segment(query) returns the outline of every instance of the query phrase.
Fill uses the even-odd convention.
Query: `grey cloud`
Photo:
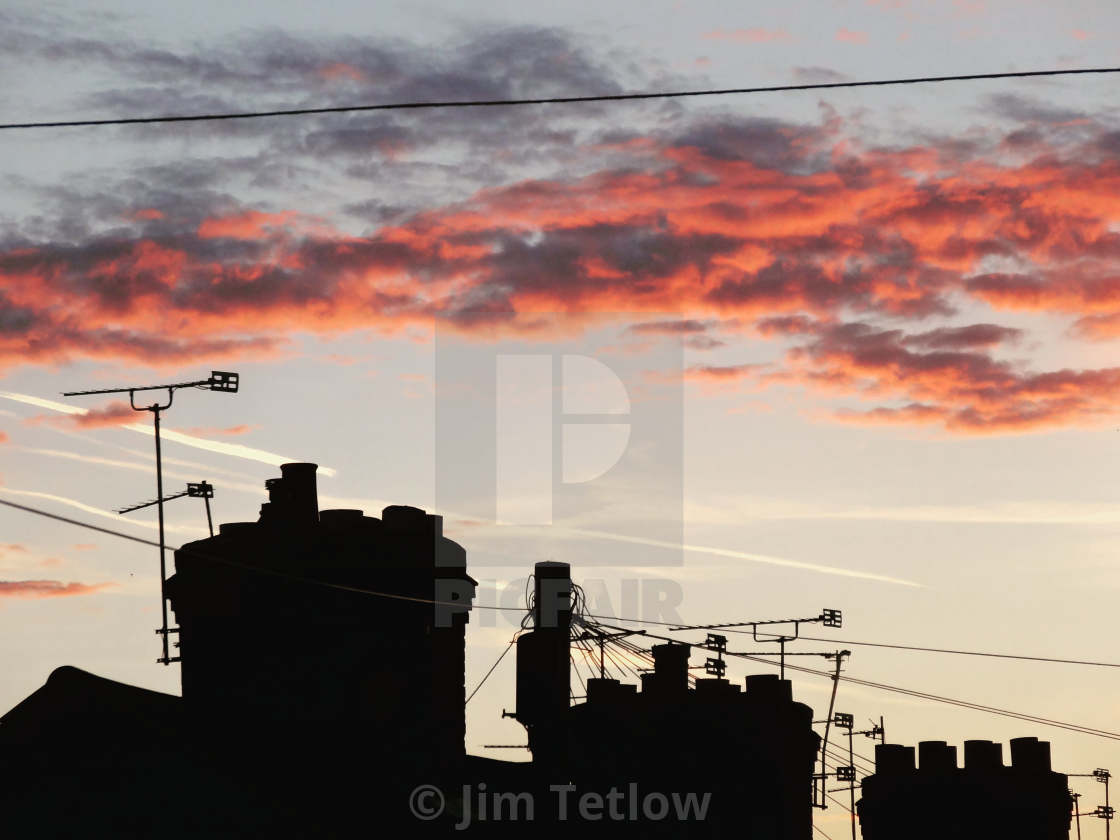
[[[817,66],[795,66],[792,70],[792,75],[796,83],[806,84],[839,82],[851,79],[847,75],[825,67]]]

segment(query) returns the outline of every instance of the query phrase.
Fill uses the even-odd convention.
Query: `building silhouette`
[[[1068,788],[1068,776],[1051,770],[1049,743],[1031,736],[1010,740],[1011,766],[1003,765],[1001,744],[983,740],[964,741],[964,766],[958,767],[956,748],[942,741],[919,742],[915,764],[915,748],[892,744],[876,744],[875,773],[862,781],[862,799],[856,804],[864,840],[894,840],[899,837],[932,840],[951,837],[963,840],[989,840],[994,837],[1012,837],[1018,840],[1068,840],[1072,803]]]
[[[526,730],[531,763],[469,756],[465,749],[465,633],[476,589],[462,547],[442,535],[442,519],[413,507],[387,506],[378,519],[357,510],[318,510],[314,464],[284,464],[279,478],[270,479],[258,521],[222,524],[217,535],[181,546],[165,588],[178,624],[172,649],[181,661],[182,697],[125,685],[65,666],[0,719],[0,810],[5,837],[261,837],[442,836],[456,828],[489,838],[652,837],[732,837],[753,840],[807,840],[813,835],[811,794],[820,741],[809,706],[794,701],[790,683],[771,674],[750,675],[741,687],[716,673],[692,679],[688,644],[653,645],[653,668],[640,674],[640,686],[601,676],[586,681],[586,696],[572,696],[572,640],[590,629],[576,605],[568,563],[537,563],[527,626],[517,639],[515,718]],[[1042,840],[1069,836],[1067,777],[1050,770],[1048,743],[1022,737],[1011,742],[1011,767],[1003,767],[998,743],[966,741],[964,768],[957,768],[954,748],[933,741],[911,748],[888,744],[876,750],[876,774],[865,780],[859,814],[866,839],[1004,836]],[[409,808],[418,785],[439,787],[447,807],[436,817],[420,820]],[[599,812],[562,811],[556,786],[599,798]],[[647,807],[672,794],[708,799],[704,810]],[[615,795],[626,798],[617,820],[602,814]]]
[[[646,835],[763,838],[767,840],[808,840],[812,835],[811,785],[820,738],[812,729],[812,709],[793,700],[790,682],[770,673],[746,676],[745,689],[721,677],[698,678],[689,688],[689,645],[668,643],[652,646],[654,670],[641,674],[641,687],[608,678],[587,679],[585,702],[570,704],[569,659],[572,584],[568,564],[548,562],[535,565],[532,630],[518,637],[516,718],[527,730],[535,771],[545,777],[578,780],[580,788],[604,793],[634,783],[654,791],[711,794],[704,821],[672,819],[640,819]]]
[[[465,632],[476,584],[467,574],[464,549],[442,535],[442,518],[412,507],[386,506],[380,519],[364,516],[361,510],[318,510],[314,464],[284,464],[281,478],[268,480],[269,501],[262,506],[259,522],[222,524],[218,535],[185,545],[175,553],[175,571],[166,588],[178,624],[184,704],[193,716],[238,727],[281,726],[305,730],[317,741],[326,730],[340,728],[417,764],[457,773],[465,754]],[[360,590],[372,590],[394,597],[372,597]],[[433,594],[446,603],[432,607]]]
[[[420,782],[452,789],[473,773],[465,764],[465,629],[475,590],[461,546],[442,536],[442,519],[411,507],[387,506],[379,520],[356,510],[318,510],[314,464],[284,464],[281,477],[266,482],[269,498],[256,522],[222,524],[218,534],[180,547],[166,589],[179,625],[176,644],[182,670],[182,698],[118,683],[69,667],[56,668],[44,686],[0,718],[0,798],[6,836],[263,837],[350,836],[371,826],[423,834],[438,828],[414,819],[407,810],[407,793]]]

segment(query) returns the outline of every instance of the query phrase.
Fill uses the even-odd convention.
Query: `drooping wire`
[[[1120,668],[1120,663],[1084,660],[1071,658],[1048,657],[991,652],[936,648],[919,646],[870,642],[807,636],[801,634],[800,639],[858,646],[870,646],[913,651],[987,657],[1027,661],[1115,668]],[[696,629],[715,625],[684,625],[679,622],[589,614],[589,618],[630,623],[654,625],[685,629]],[[734,628],[734,624],[747,624],[751,622],[734,622],[720,625],[725,632],[751,635],[752,631]]]
[[[1113,732],[1014,711],[857,678],[843,674],[839,679],[855,684],[997,715],[1109,739],[1120,740],[1120,733]],[[448,602],[383,592],[327,582],[242,563],[202,552],[192,548],[189,554],[253,572],[292,580],[297,582],[391,599],[418,603],[462,607],[463,602]],[[108,534],[144,544],[159,547],[156,542],[6,500],[0,498],[0,504],[84,528]],[[832,673],[786,663],[787,669],[833,679]],[[727,652],[726,656],[735,656],[774,667],[777,663],[745,653]],[[473,609],[509,610],[520,611],[520,608],[491,605],[474,605]],[[679,641],[668,637],[647,634],[647,637],[673,642]],[[614,619],[642,623],[669,624],[666,622],[653,622],[636,619]]]
[[[574,655],[570,653],[569,657],[572,669],[581,685],[584,697],[587,697],[587,692],[586,685],[581,674],[576,666],[576,661]]]
[[[825,751],[827,757],[831,758],[834,765],[847,765],[848,761],[848,756],[834,750],[830,748]],[[867,766],[865,762],[860,760],[853,752],[853,764],[859,772],[865,775],[871,775],[875,772],[873,768]]]
[[[514,645],[521,631],[517,631],[511,639],[509,643],[466,699],[464,705],[468,704],[473,697],[482,687],[509,651]]]
[[[857,678],[847,675],[840,675],[840,680],[867,687],[883,690],[969,709],[1081,733],[1120,741],[1120,733],[1070,723],[986,705]],[[786,663],[786,669],[804,672],[832,679],[835,675],[826,672]],[[769,665],[777,664],[764,659],[747,655],[728,652],[728,656],[738,656]]]
[[[1018,655],[990,652],[937,648],[908,645],[836,639],[831,639],[801,635],[800,639],[833,643],[845,645],[864,646],[912,651],[995,658],[1065,664],[1070,664],[1103,667],[1120,668],[1120,663],[1114,663],[1063,658],[1026,655]],[[744,632],[742,631],[728,630],[728,632]]]
[[[701,89],[636,93],[478,100],[416,101],[361,105],[279,109],[264,111],[218,112],[183,115],[5,123],[0,125],[0,130],[170,123],[239,120],[273,117],[303,116],[375,111],[523,106],[633,101],[678,98],[689,98],[834,89],[1021,78],[1118,73],[1120,68],[1106,67],[1050,70],[912,77],[856,81],[845,81],[716,89]]]
[[[1120,733],[1095,728],[1018,712],[1011,710],[971,702],[853,677],[849,675],[840,675],[839,679],[854,684],[902,694],[914,697],[1025,721],[1114,740],[1120,740]],[[830,679],[836,678],[833,673],[791,664],[786,662],[785,669],[816,675]],[[779,664],[767,659],[746,653],[727,651],[724,655],[746,659],[773,667]],[[668,641],[677,641],[668,637],[647,633],[646,638],[661,639]]]
[[[803,636],[799,637],[807,640],[918,651],[1079,665],[1120,668],[1120,663],[1090,661],[1074,659],[935,648]],[[435,604],[456,605],[452,602],[441,602],[430,599],[416,598],[337,584],[283,573],[273,570],[237,563],[228,559],[205,554],[192,549],[192,554],[265,574],[284,577],[301,582],[381,597]],[[0,499],[0,504],[72,525],[154,547],[160,547],[158,542],[124,532],[64,516],[35,507]],[[674,627],[680,627],[680,623],[627,617],[592,614],[584,611],[581,618]],[[471,608],[501,611],[522,611],[521,608],[495,605],[474,604]],[[526,601],[530,612],[532,608],[531,575],[527,581]],[[581,609],[586,611],[586,603],[581,601]],[[173,546],[166,546],[171,551],[180,550]],[[747,631],[726,629],[731,633]]]
[[[447,601],[403,595],[334,583],[240,562],[192,547],[188,549],[167,545],[168,551],[184,551],[190,556],[261,574],[310,585],[395,600],[442,606],[464,607],[463,602]],[[0,504],[58,521],[158,548],[160,544],[155,541],[67,517],[34,507],[0,499]],[[522,608],[479,604],[471,605],[473,609],[522,612]]]

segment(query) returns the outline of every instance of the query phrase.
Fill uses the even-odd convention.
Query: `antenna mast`
[[[154,503],[158,510],[162,627],[155,632],[162,636],[163,656],[156,661],[165,665],[177,660],[181,657],[170,657],[168,636],[179,628],[168,628],[166,585],[166,549],[163,505],[165,500],[163,493],[160,424],[161,412],[171,408],[175,390],[185,388],[207,388],[212,391],[237,393],[239,385],[239,375],[233,372],[213,371],[208,379],[170,384],[64,392],[62,396],[74,396],[128,393],[131,408],[136,411],[149,411],[153,413],[156,460],[157,495],[154,501],[137,507]],[[167,390],[167,401],[164,405],[157,401],[149,405],[135,405],[136,392]],[[210,521],[209,505],[207,500],[207,513]],[[192,495],[188,486],[187,495]]]

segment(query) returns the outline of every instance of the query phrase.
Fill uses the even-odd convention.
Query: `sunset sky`
[[[1120,549],[1120,114],[1113,75],[520,108],[380,112],[209,123],[0,131],[0,497],[153,539],[154,510],[117,518],[110,509],[154,497],[150,419],[111,398],[62,398],[63,390],[198,379],[214,368],[241,372],[242,393],[180,392],[164,420],[166,489],[210,479],[217,521],[255,520],[266,480],[288,459],[320,463],[321,508],[412,504],[446,514],[445,532],[465,546],[482,602],[516,604],[533,561],[569,558],[601,613],[653,616],[640,594],[679,588],[681,617],[702,623],[816,615],[823,606],[844,609],[844,627],[810,636],[1114,662]],[[1120,16],[1111,2],[888,0],[742,4],[657,0],[609,3],[228,3],[156,4],[120,0],[93,6],[8,2],[0,13],[0,123],[394,102],[578,95],[1120,65]],[[633,446],[655,385],[683,396],[683,422],[660,428],[657,480],[612,507],[548,530],[499,525],[443,502],[436,477],[461,474],[476,455],[437,445],[440,341],[482,351],[559,355],[575,345],[635,373],[627,404]],[[145,687],[178,692],[178,669],[158,667],[158,567],[154,549],[3,508],[0,526],[0,711],[12,707],[64,663]],[[1120,729],[1119,670],[850,647],[853,676],[1113,731]],[[884,715],[890,741],[1050,738],[1057,771],[1120,770],[1118,742],[843,685],[836,706],[861,722]],[[468,706],[468,748],[523,742],[521,728],[499,715],[514,704],[512,655]],[[476,685],[515,631],[507,616],[476,613],[468,631],[468,689]],[[202,537],[206,521],[195,499],[168,505],[170,543]],[[795,695],[824,713],[828,681],[796,676]],[[1073,780],[1089,810],[1104,799],[1093,780]],[[818,824],[844,828],[843,813],[831,808]],[[1103,837],[1101,820],[1084,820],[1085,838]],[[840,643],[802,642],[801,650],[834,650]]]

